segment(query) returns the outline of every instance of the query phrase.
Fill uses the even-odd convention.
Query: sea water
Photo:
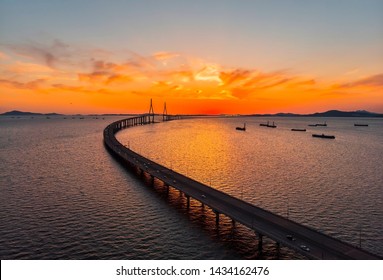
[[[49,119],[42,117],[0,117],[0,259],[212,259],[275,258],[290,259],[303,258],[298,254],[284,247],[277,253],[275,242],[265,238],[263,255],[258,255],[256,234],[241,225],[232,226],[230,219],[222,217],[218,229],[215,224],[214,212],[192,200],[190,209],[186,208],[186,198],[171,188],[169,195],[159,180],[152,188],[149,180],[140,178],[123,167],[110,156],[103,144],[102,133],[104,128],[119,117],[97,118],[93,117],[77,118],[57,116]],[[268,121],[261,118],[206,118],[182,120],[130,128],[116,134],[119,141],[147,157],[201,182],[271,211],[377,254],[383,255],[382,233],[383,193],[382,157],[383,153],[383,119],[378,119],[326,118],[328,127],[307,127],[309,123],[321,122],[325,119],[291,118],[269,118],[276,123],[277,128],[260,127],[259,123]],[[336,140],[312,138],[311,133],[335,134]],[[234,130],[236,126],[242,126],[245,121],[247,128],[246,132]],[[369,127],[354,127],[354,122],[367,122]],[[290,128],[307,128],[307,132],[292,132]]]

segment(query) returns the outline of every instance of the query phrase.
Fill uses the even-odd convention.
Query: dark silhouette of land
[[[319,113],[305,114],[284,113],[270,114],[253,114],[248,116],[269,116],[288,117],[365,117],[369,118],[378,117],[383,117],[383,114],[376,113],[365,111],[366,110],[348,111],[330,110],[328,111]]]
[[[12,111],[6,112],[0,115],[9,116],[49,116],[60,115],[62,114],[52,113],[42,113],[26,112],[14,110]]]

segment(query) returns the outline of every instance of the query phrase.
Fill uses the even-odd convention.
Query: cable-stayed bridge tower
[[[149,123],[154,123],[154,117],[155,115],[152,102],[152,98],[150,101],[149,116]]]

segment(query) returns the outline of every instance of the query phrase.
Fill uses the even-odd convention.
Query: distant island
[[[270,116],[289,117],[367,117],[372,118],[379,117],[383,117],[383,114],[376,113],[365,111],[366,110],[349,111],[329,110],[329,111],[318,113],[320,112],[309,114],[300,114],[288,113],[266,114],[253,114],[248,116]]]
[[[366,110],[349,111],[329,110],[329,111],[318,113],[320,112],[309,114],[282,113],[270,114],[261,114],[239,115],[235,115],[237,116],[272,117],[272,116],[285,117],[353,117],[382,118],[383,114],[376,113],[365,111]],[[14,110],[0,114],[0,116],[57,116],[64,115],[66,114],[50,113],[42,113],[26,112]],[[84,114],[84,116],[131,116],[138,114]],[[190,116],[205,116],[203,115],[187,115]],[[82,114],[74,114],[77,116],[83,116]],[[154,115],[159,115],[158,113]]]
[[[62,114],[52,113],[45,113],[47,114],[40,113],[26,112],[14,110],[12,111],[6,112],[0,115],[9,116],[49,116],[60,115]]]

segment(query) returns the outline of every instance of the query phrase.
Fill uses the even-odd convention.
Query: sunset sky
[[[66,113],[142,113],[148,110],[151,97],[156,113],[161,113],[165,100],[170,114],[190,113],[237,114],[290,112],[307,113],[336,109],[352,111],[361,109],[383,113],[383,0],[195,0],[191,1],[175,0],[103,0],[35,0],[0,0],[0,113],[13,110]]]

